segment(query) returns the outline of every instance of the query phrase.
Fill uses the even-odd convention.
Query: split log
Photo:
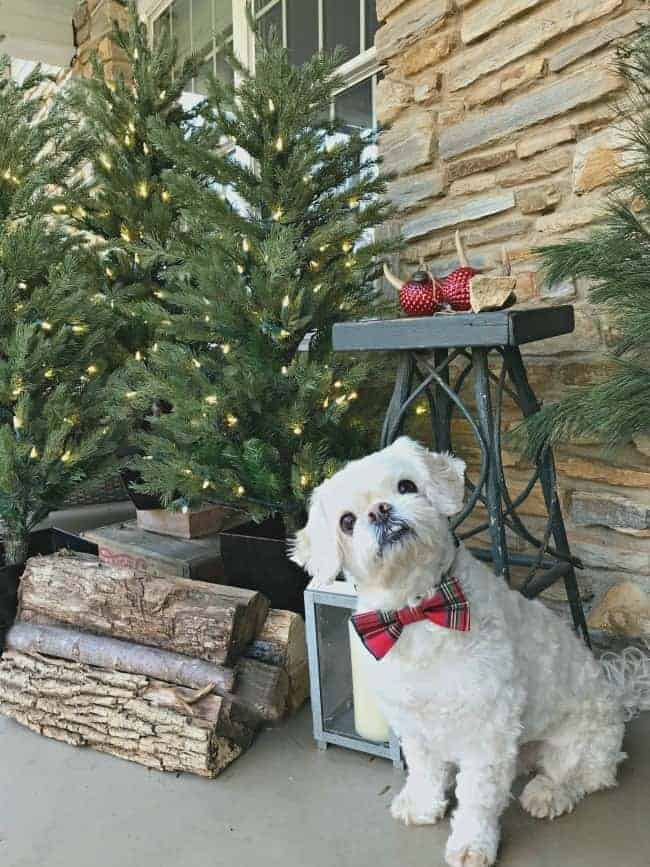
[[[144,676],[154,680],[194,690],[205,690],[209,685],[210,691],[226,699],[232,704],[238,717],[250,728],[256,728],[261,721],[276,722],[284,716],[288,700],[289,684],[287,675],[282,669],[257,661],[241,659],[234,669],[168,651],[137,644],[124,640],[84,633],[70,627],[61,627],[17,622],[7,634],[7,648],[30,655],[46,656],[90,665],[96,668]]]
[[[289,611],[271,609],[261,630],[246,652],[247,657],[277,666],[286,671],[288,679],[287,711],[293,713],[303,705],[309,694],[309,674],[304,620],[299,614]]]
[[[513,294],[516,284],[516,277],[506,276],[495,276],[479,274],[472,277],[470,283],[470,297],[471,309],[475,313],[501,309],[506,304]]]
[[[306,662],[302,665],[293,671],[289,677],[289,681],[287,701],[287,714],[292,715],[298,711],[304,704],[310,694],[310,684],[308,663]]]
[[[137,643],[173,651],[215,663],[227,663],[241,653],[261,629],[268,611],[268,602],[264,596],[252,591],[182,578],[159,578],[140,574],[131,569],[110,566],[89,555],[63,553],[29,559],[21,581],[18,620],[39,624],[61,623],[76,626],[86,631],[127,639]]]
[[[236,664],[236,686],[233,701],[260,717],[270,722],[274,722],[283,718],[286,712],[289,700],[289,679],[286,672],[282,669],[259,661],[242,658]]]
[[[105,671],[84,664],[31,656],[9,649],[0,660],[0,712],[40,734],[78,746],[86,746],[160,770],[185,771],[212,778],[238,757],[250,742],[253,734],[230,718],[228,702],[216,695],[205,696],[187,710],[187,700],[192,698],[191,691],[161,683],[143,676]]]

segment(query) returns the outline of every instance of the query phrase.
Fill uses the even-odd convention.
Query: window
[[[316,51],[341,46],[346,50],[346,58],[339,71],[347,86],[338,96],[332,109],[353,128],[366,128],[374,126],[374,96],[378,70],[373,39],[377,28],[376,0],[254,0],[254,10],[266,31],[272,30],[289,50],[293,61],[299,64],[309,59]],[[191,83],[194,94],[205,94],[205,78],[209,72],[232,79],[232,72],[218,48],[220,34],[226,33],[228,44],[234,44],[235,51],[242,60],[254,63],[254,57],[248,42],[245,15],[246,0],[162,0],[158,0],[150,14],[152,19],[152,36],[154,40],[165,25],[178,40],[181,57],[209,43],[211,52],[203,76],[199,76]]]
[[[290,49],[297,63],[303,62],[319,49],[331,49],[341,46],[346,49],[348,62],[373,48],[377,23],[375,7],[376,0],[255,0],[256,15],[265,23],[272,24],[286,46]]]
[[[272,29],[290,51],[293,61],[299,65],[319,50],[330,50],[340,46],[345,49],[346,57],[339,71],[348,84],[338,96],[332,110],[347,123],[350,129],[372,128],[375,124],[374,111],[374,95],[378,70],[374,45],[374,37],[377,27],[376,0],[255,0],[256,15],[267,30]]]
[[[225,78],[232,78],[232,70],[223,57],[223,44],[233,44],[233,7],[235,0],[173,0],[153,19],[152,36],[155,42],[164,27],[169,29],[173,37],[177,39],[180,58],[182,59],[194,51],[201,50],[206,46],[209,50],[209,55],[202,74],[195,78],[192,83],[192,90],[196,95],[205,93],[205,82],[208,74],[213,72]]]
[[[287,0],[285,5],[286,25],[286,43],[290,51],[292,62],[299,65],[308,60],[319,48],[319,0]],[[281,10],[283,4],[279,3],[275,7]]]
[[[350,130],[357,129],[372,128],[374,124],[373,112],[375,76],[366,79],[340,93],[335,100],[334,110],[337,116],[343,119]]]

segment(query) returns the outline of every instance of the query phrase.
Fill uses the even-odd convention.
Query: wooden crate
[[[163,509],[137,509],[137,524],[140,529],[164,535],[188,540],[200,538],[212,535],[243,520],[241,512],[229,507],[217,505],[212,505],[181,512],[173,512]]]
[[[142,529],[133,521],[96,528],[85,532],[84,537],[98,546],[99,559],[112,565],[131,568],[144,573],[170,578],[181,577],[220,583],[225,579],[221,557],[221,541],[218,533],[198,539],[185,540],[150,532]]]

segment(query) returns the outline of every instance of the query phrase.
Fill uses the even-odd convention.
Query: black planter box
[[[120,476],[126,492],[136,509],[141,510],[150,510],[163,508],[162,504],[159,498],[155,496],[139,492],[134,489],[134,485],[139,484],[142,480],[140,473],[134,470],[127,468],[123,468],[120,472]]]
[[[4,648],[6,631],[11,627],[15,618],[17,605],[17,595],[20,578],[24,569],[24,564],[10,566],[0,566],[0,654]]]
[[[309,580],[307,574],[289,559],[287,553],[287,540],[282,519],[272,518],[258,524],[246,523],[220,534],[222,563],[226,582],[230,585],[259,591],[268,597],[273,608],[290,610],[304,615],[304,601],[303,594]]]
[[[17,596],[20,579],[26,564],[5,565],[1,541],[0,542],[0,653],[4,648],[5,633],[14,622],[17,604]],[[30,535],[29,556],[50,554],[62,549],[68,549],[84,553],[97,554],[97,546],[70,532],[53,528],[34,532]]]

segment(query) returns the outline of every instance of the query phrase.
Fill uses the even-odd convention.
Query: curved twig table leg
[[[486,497],[489,520],[489,526],[494,562],[495,573],[509,581],[509,570],[498,466],[495,457],[495,432],[489,380],[488,355],[489,350],[481,347],[475,347],[472,351],[474,373],[475,395],[478,419],[484,440],[488,445],[489,463],[486,487]]]
[[[540,466],[540,480],[551,526],[552,535],[558,552],[570,560],[570,550],[560,504],[557,494],[556,477],[551,449],[545,448],[539,456]],[[504,358],[511,379],[516,389],[524,416],[528,417],[538,411],[539,403],[528,381],[519,347],[505,347]],[[589,634],[580,598],[575,571],[571,562],[564,575],[564,582],[576,630],[581,631],[585,640],[589,645]]]
[[[403,425],[403,418],[402,407],[407,401],[411,392],[412,385],[415,368],[415,359],[410,351],[401,351],[399,357],[394,390],[385,415],[380,442],[380,448],[384,448],[392,442],[400,433]]]

